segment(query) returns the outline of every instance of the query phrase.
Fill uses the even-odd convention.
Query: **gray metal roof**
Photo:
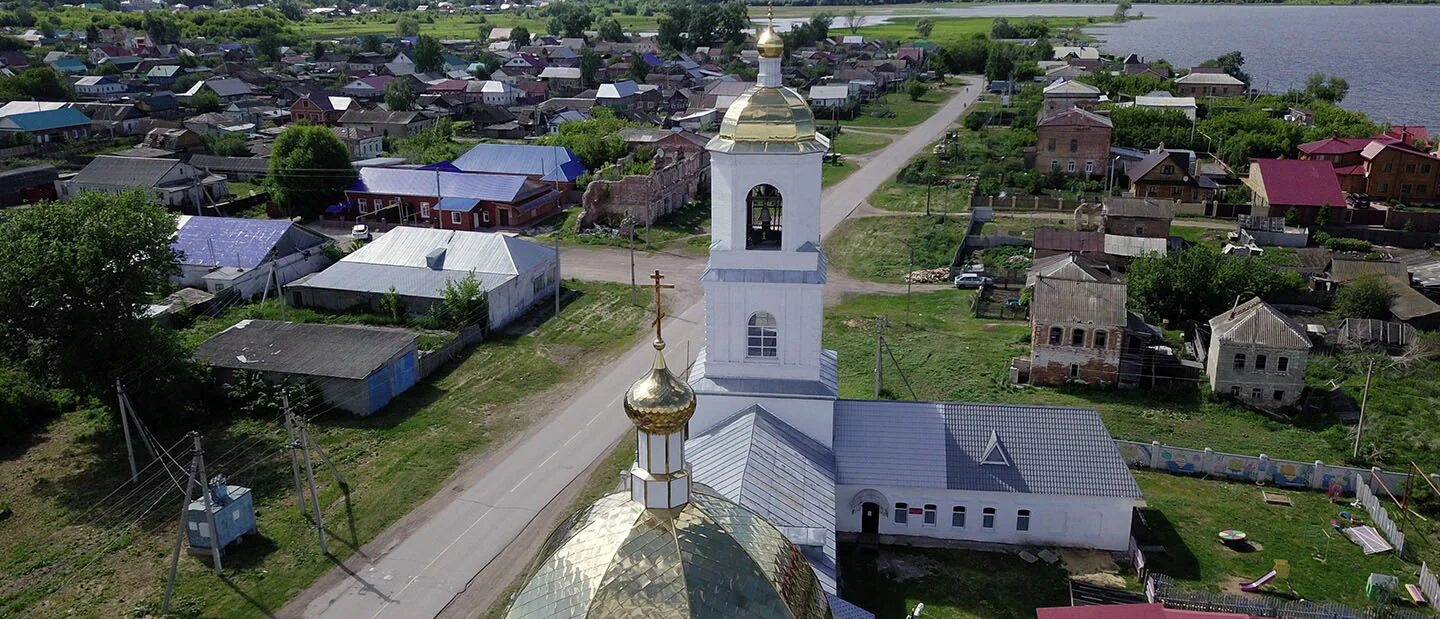
[[[838,397],[838,356],[834,350],[821,350],[820,376],[818,380],[804,380],[769,378],[719,378],[707,376],[705,371],[706,351],[702,348],[692,367],[691,387],[698,393],[761,394],[773,397]]]
[[[1107,216],[1162,219],[1168,221],[1173,219],[1170,205],[1153,199],[1141,197],[1107,197],[1103,203],[1103,213]],[[1158,155],[1169,156],[1175,153],[1163,152],[1151,155],[1152,158]],[[1137,165],[1144,165],[1148,158]]]
[[[469,273],[465,271],[445,270],[438,271],[425,268],[377,264],[355,263],[341,261],[320,272],[312,274],[288,284],[286,288],[300,288],[381,294],[387,293],[393,287],[398,295],[415,298],[441,299],[447,282],[463,280]],[[488,293],[516,276],[510,275],[475,273],[475,278]]]
[[[1220,342],[1307,350],[1312,347],[1303,325],[1263,301],[1257,296],[1208,321],[1211,329]]]
[[[438,249],[445,249],[442,269],[483,274],[514,274],[523,273],[554,260],[554,250],[507,234],[436,229],[400,226],[384,234],[342,259],[341,263],[363,263],[427,268],[427,255]]]
[[[223,368],[359,380],[364,379],[383,366],[385,362],[406,349],[415,349],[419,335],[411,330],[351,325],[309,324],[262,320],[244,320],[201,343],[194,352],[196,358]]]
[[[75,184],[147,188],[156,186],[167,173],[182,162],[176,159],[143,158],[102,155],[96,157],[71,179]]]
[[[837,400],[835,410],[835,454],[840,484],[947,488],[956,490],[1131,498],[1140,497],[1139,489],[1097,412],[1091,409],[964,403],[851,400]],[[1002,444],[1010,465],[981,464],[993,433]]]
[[[1123,283],[1083,281],[1038,276],[1036,280],[1032,304],[1032,318],[1035,323],[1046,325],[1062,324],[1103,325],[1125,325],[1126,321],[1127,288]]]

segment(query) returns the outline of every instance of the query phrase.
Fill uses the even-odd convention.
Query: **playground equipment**
[[[1278,579],[1284,581],[1289,590],[1294,594],[1294,589],[1290,583],[1291,569],[1288,560],[1275,560],[1274,565],[1270,571],[1251,582],[1242,584],[1240,587],[1242,591],[1249,592],[1255,592],[1272,582]]]

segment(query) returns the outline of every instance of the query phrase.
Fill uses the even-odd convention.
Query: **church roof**
[[[706,351],[702,348],[691,368],[691,386],[697,393],[720,394],[783,394],[789,396],[832,397],[838,396],[838,357],[834,350],[821,350],[820,373],[818,380],[805,380],[774,378],[714,378],[706,375]]]
[[[834,451],[840,485],[901,486],[972,491],[1003,492],[1092,497],[1139,498],[1140,491],[1097,412],[1091,409],[941,402],[838,400],[835,406]],[[998,443],[1010,464],[981,464]]]

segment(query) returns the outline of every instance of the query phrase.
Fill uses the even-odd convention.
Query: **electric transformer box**
[[[211,508],[214,515],[216,534],[212,535],[209,522],[206,517],[203,499],[198,498],[190,503],[186,518],[190,555],[209,555],[213,539],[217,539],[222,550],[245,534],[257,532],[252,492],[247,488],[233,485],[217,484],[209,487]]]

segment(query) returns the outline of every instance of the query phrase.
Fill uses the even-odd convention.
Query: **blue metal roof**
[[[571,182],[578,178],[587,171],[574,152],[566,147],[505,144],[478,144],[453,162],[456,167],[467,172],[481,172],[538,176],[541,180]]]
[[[272,251],[281,256],[322,244],[325,239],[319,235],[300,232],[290,236],[293,224],[286,220],[264,220],[223,217],[188,217],[181,220],[172,248],[182,253],[181,262],[185,264],[201,264],[251,269],[265,262]]]
[[[12,114],[4,118],[23,131],[39,131],[84,125],[89,126],[90,120],[83,112],[73,108],[58,108],[56,109]]]
[[[449,197],[443,197],[437,204],[436,209],[443,211],[449,211],[470,212],[478,205],[479,200],[471,198]]]
[[[519,196],[527,179],[522,176],[398,168],[372,168],[359,169],[359,178],[347,191],[415,196],[437,196],[443,198],[465,198],[501,202],[514,202]]]

